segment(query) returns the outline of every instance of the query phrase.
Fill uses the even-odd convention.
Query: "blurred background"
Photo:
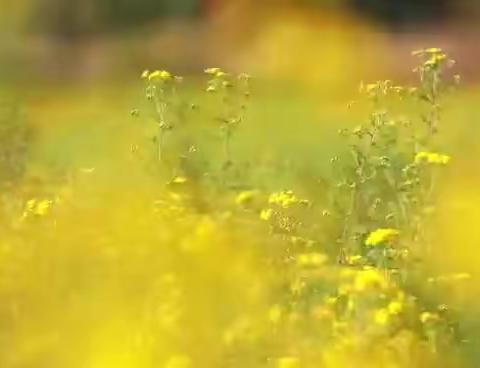
[[[349,80],[352,75],[366,77],[367,72],[379,73],[394,70],[405,73],[405,56],[410,50],[428,45],[444,47],[462,61],[462,74],[472,81],[478,70],[474,61],[479,52],[478,39],[480,12],[480,2],[470,0],[179,0],[0,0],[0,80],[32,81],[38,79],[49,80],[76,79],[80,80],[118,77],[127,78],[148,66],[174,67],[178,73],[196,72],[207,65],[216,64],[278,77],[301,78],[297,70],[302,70],[305,79],[326,83],[333,80],[335,87],[341,79]]]

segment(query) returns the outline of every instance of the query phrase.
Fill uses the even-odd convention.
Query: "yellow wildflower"
[[[324,254],[320,253],[303,253],[298,255],[297,255],[296,259],[299,266],[319,266],[323,265],[326,261],[328,257]]]
[[[274,213],[275,212],[271,209],[263,209],[260,213],[260,219],[264,221],[269,221],[272,217]]]
[[[451,157],[447,155],[443,154],[422,151],[417,153],[414,159],[415,164],[425,163],[432,164],[444,165],[448,164],[451,159]]]
[[[171,73],[165,70],[158,70],[149,74],[148,79],[150,81],[168,81],[168,80],[172,79],[172,77]]]
[[[205,74],[212,75],[217,75],[220,71],[221,73],[221,69],[217,67],[211,67],[213,68],[208,68],[204,70]]]
[[[176,177],[172,180],[173,185],[174,184],[184,184],[189,180],[185,177],[181,176],[178,176]]]
[[[282,191],[280,192],[272,193],[269,198],[269,203],[272,204],[276,204],[284,208],[288,208],[295,204],[299,202],[298,198],[294,195],[292,191]]]
[[[241,192],[236,196],[235,201],[236,204],[242,206],[246,206],[252,203],[256,197],[258,193],[259,192],[251,190],[249,191],[245,191]]]
[[[438,320],[439,318],[438,314],[429,312],[422,312],[420,316],[420,321],[425,324],[426,323],[430,322],[434,322]]]
[[[395,229],[387,228],[380,228],[370,233],[367,238],[365,242],[366,246],[374,246],[383,245],[387,243],[389,243],[399,235],[399,231]]]
[[[388,312],[392,315],[396,315],[400,313],[403,309],[403,304],[399,301],[394,301],[390,302],[387,308]]]
[[[150,74],[149,70],[144,70],[146,71],[143,71],[141,75],[141,79],[148,79],[148,78]]]
[[[52,203],[52,201],[48,200],[42,200],[37,203],[36,208],[34,212],[37,215],[42,216],[46,215],[51,207]]]
[[[388,323],[390,319],[390,314],[388,310],[384,308],[382,308],[377,310],[376,310],[374,314],[374,319],[375,323],[376,323],[383,326],[388,324]]]
[[[434,54],[438,54],[443,52],[444,51],[440,48],[428,48],[424,51],[427,53]]]
[[[32,199],[28,201],[27,200],[25,207],[25,209],[23,215],[24,219],[30,215],[43,216],[47,215],[50,210],[52,206],[53,202],[52,200],[44,199],[42,200]]]
[[[387,287],[387,282],[383,274],[379,271],[373,268],[368,268],[357,272],[354,282],[354,289],[357,291],[363,291],[368,289],[377,288],[383,289]]]

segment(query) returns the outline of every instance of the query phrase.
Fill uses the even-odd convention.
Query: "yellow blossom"
[[[172,183],[177,184],[183,184],[187,182],[189,180],[185,177],[181,176],[179,176],[175,177],[172,181]]]
[[[326,261],[328,257],[324,254],[320,253],[303,253],[298,255],[297,254],[296,261],[297,259],[297,264],[301,266],[319,266],[323,265]]]
[[[397,301],[393,301],[391,302],[390,302],[387,308],[388,312],[392,315],[396,315],[400,313],[403,309],[403,305],[401,302]]]
[[[377,288],[383,289],[387,287],[387,282],[384,276],[381,272],[376,269],[372,268],[368,268],[360,271],[357,274],[354,281],[354,289],[357,291],[363,291],[368,289]]]
[[[52,201],[48,200],[42,200],[38,202],[34,213],[37,215],[42,216],[46,215],[51,207]]]
[[[24,219],[30,215],[43,216],[47,215],[50,210],[54,201],[46,199],[39,200],[35,199],[30,199],[32,200],[27,201],[23,215]]]
[[[366,246],[373,246],[384,245],[387,243],[389,243],[399,235],[399,231],[395,229],[387,228],[380,228],[370,233],[367,238],[365,242]]]
[[[264,221],[269,221],[272,217],[274,213],[275,212],[271,209],[263,209],[260,213],[260,219]]]
[[[272,204],[276,204],[284,208],[288,208],[295,204],[299,202],[298,198],[294,195],[292,191],[282,191],[280,192],[272,193],[269,198],[269,203]]]
[[[241,192],[236,196],[235,201],[236,204],[241,206],[245,206],[251,204],[258,194],[258,192],[256,191],[251,190],[249,191],[245,191]]]
[[[388,323],[390,319],[390,315],[388,310],[384,308],[383,308],[375,311],[374,315],[374,319],[375,323],[376,323],[383,326],[387,324],[389,324]]]
[[[438,314],[429,312],[422,312],[420,316],[420,321],[425,324],[426,323],[430,322],[434,322],[438,320],[439,318]]]
[[[167,81],[171,79],[172,79],[172,77],[171,73],[165,70],[157,70],[149,74],[148,79],[150,81]]]
[[[426,163],[431,164],[444,165],[448,164],[451,159],[451,157],[447,155],[443,154],[422,151],[417,153],[414,159],[415,164]]]
[[[211,67],[213,68],[208,68],[204,70],[205,74],[212,75],[217,75],[220,71],[221,73],[221,69],[217,67]]]

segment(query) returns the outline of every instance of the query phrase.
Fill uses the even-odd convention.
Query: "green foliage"
[[[0,100],[0,185],[3,190],[16,184],[22,178],[25,171],[28,157],[28,151],[32,133],[32,129],[27,124],[26,118],[18,102],[7,100]]]

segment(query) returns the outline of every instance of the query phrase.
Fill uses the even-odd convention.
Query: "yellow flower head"
[[[390,320],[390,315],[388,310],[384,308],[383,308],[375,311],[374,316],[374,321],[379,325],[383,326],[387,325]]]
[[[414,160],[415,164],[426,163],[431,164],[444,165],[448,164],[451,159],[451,157],[447,155],[443,154],[422,151],[417,153]]]
[[[34,212],[37,215],[42,216],[46,215],[49,211],[51,207],[52,203],[52,201],[48,200],[42,200],[38,202],[36,208]]]
[[[356,273],[356,275],[353,286],[355,290],[360,292],[371,289],[385,289],[388,285],[384,275],[379,271],[373,268],[367,268]]]
[[[286,209],[294,205],[295,204],[299,203],[299,202],[298,198],[294,195],[292,191],[282,191],[280,192],[272,193],[269,198],[269,200],[268,200],[270,204],[276,204]]]
[[[151,81],[168,81],[172,79],[172,77],[171,73],[165,70],[156,70],[148,75],[148,80]]]
[[[387,308],[388,312],[392,315],[396,315],[400,313],[403,309],[403,304],[399,301],[394,301],[390,302]]]
[[[53,204],[53,200],[44,199],[40,200],[34,199],[30,199],[32,200],[27,201],[23,215],[24,219],[25,218],[31,215],[42,216],[43,216],[47,215],[50,211]]]
[[[213,68],[208,68],[204,70],[205,74],[211,75],[214,76],[221,72],[221,69],[217,67],[211,67]]]
[[[314,267],[323,265],[326,261],[328,257],[324,254],[320,253],[303,253],[298,255],[297,255],[296,259],[299,266],[309,266]]]
[[[434,322],[439,320],[439,318],[438,314],[429,312],[422,312],[420,316],[420,321],[425,324],[425,323]]]
[[[399,235],[399,231],[395,229],[387,228],[380,228],[370,233],[367,238],[365,242],[366,246],[375,246],[384,245],[392,242]]]
[[[249,190],[251,191],[245,191],[241,192],[236,196],[235,201],[236,204],[242,206],[246,206],[250,205],[254,201],[258,194],[258,192],[253,190]]]
[[[174,184],[183,184],[187,183],[188,179],[186,177],[182,176],[178,176],[176,177],[172,180],[173,185]]]
[[[274,213],[275,212],[271,209],[263,209],[260,213],[260,219],[264,221],[269,221],[272,217]]]

